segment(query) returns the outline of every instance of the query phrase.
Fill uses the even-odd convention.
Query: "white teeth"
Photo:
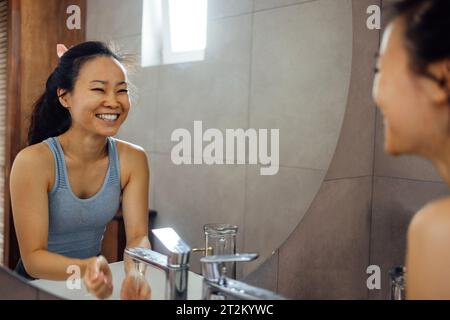
[[[110,121],[114,121],[118,119],[119,115],[117,114],[97,114],[96,117],[99,118],[103,120]]]

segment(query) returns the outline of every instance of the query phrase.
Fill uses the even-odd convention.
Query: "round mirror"
[[[118,138],[140,145],[148,152],[151,165],[151,208],[159,212],[153,227],[173,227],[191,247],[204,247],[203,225],[209,223],[226,223],[238,226],[237,252],[259,252],[261,258],[238,271],[238,276],[248,275],[284,242],[301,220],[323,181],[336,147],[346,106],[351,71],[352,51],[352,1],[290,1],[283,5],[277,1],[247,0],[237,1],[217,0],[203,1],[206,6],[190,12],[175,0],[170,7],[161,6],[161,17],[169,19],[172,29],[162,22],[162,29],[151,29],[155,24],[154,10],[148,10],[154,1],[117,1],[117,6],[105,6],[105,1],[88,0],[87,25],[87,38],[91,40],[112,40],[127,53],[137,54],[139,67],[130,77],[137,89],[137,97],[127,120],[121,129]],[[196,46],[194,34],[206,32],[204,47],[199,56],[189,49],[183,54],[170,49],[179,37]],[[204,22],[204,27],[194,31],[184,28],[178,10],[184,12],[183,18]],[[198,259],[194,255],[191,268],[199,272]],[[155,42],[160,45],[155,52],[156,58],[150,54]],[[199,14],[204,9],[208,14]]]
[[[303,218],[320,187],[333,157],[344,117],[351,74],[352,52],[352,0],[303,1],[299,0],[210,0],[198,1],[194,10],[181,1],[143,0],[86,0],[86,40],[114,41],[122,52],[137,55],[135,70],[129,70],[130,80],[135,88],[132,108],[117,138],[142,146],[149,156],[151,171],[150,208],[158,212],[151,228],[171,227],[192,247],[205,247],[204,225],[212,223],[230,224],[238,227],[236,242],[237,252],[259,252],[260,259],[237,268],[238,279],[247,276],[266,260],[289,236]],[[200,254],[191,256],[191,270],[200,273],[199,262]],[[187,28],[183,23],[188,20],[196,22],[196,28]]]

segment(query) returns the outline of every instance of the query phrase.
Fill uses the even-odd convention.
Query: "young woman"
[[[106,225],[121,208],[124,217],[127,246],[137,246],[150,247],[148,236],[148,206],[149,172],[146,154],[139,146],[112,138],[125,120],[130,109],[127,74],[120,57],[101,42],[85,42],[73,47],[62,55],[58,65],[47,80],[45,91],[35,104],[28,136],[30,144],[18,154],[14,162],[10,177],[10,188],[14,221],[20,249],[21,259],[16,270],[25,277],[55,280],[67,280],[71,266],[78,266],[87,289],[98,298],[108,298],[112,292],[112,277],[106,259],[100,255],[102,238]],[[121,297],[125,299],[146,299],[150,297],[150,288],[142,274],[136,271],[132,262],[127,260],[125,264],[126,277],[122,284]]]
[[[405,0],[396,5],[396,13],[385,31],[379,57],[373,92],[374,98],[384,117],[385,125],[385,150],[392,155],[416,154],[431,160],[446,183],[450,185],[450,0]],[[415,215],[408,229],[406,268],[406,291],[408,299],[450,299],[450,196],[428,204]]]

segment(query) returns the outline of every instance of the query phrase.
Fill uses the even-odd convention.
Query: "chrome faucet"
[[[129,248],[125,249],[125,254],[132,258],[135,263],[140,262],[151,265],[165,272],[166,278],[165,298],[171,300],[187,300],[189,260],[191,249],[178,235],[172,228],[152,229],[153,233],[163,245],[168,252],[167,256],[147,248],[139,247]]]
[[[215,255],[202,257],[200,260],[202,264],[202,274],[204,278],[203,283],[203,291],[202,295],[204,300],[224,300],[228,299],[251,300],[284,300],[285,298],[271,291],[252,286],[242,282],[226,277],[226,271],[225,262],[248,262],[254,260],[259,256],[255,253],[240,253],[242,254],[228,255]]]

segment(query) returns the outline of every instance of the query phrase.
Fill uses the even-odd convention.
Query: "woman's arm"
[[[418,212],[409,226],[406,265],[406,289],[407,299],[450,299],[450,200],[446,199],[442,199],[428,205]]]
[[[148,208],[149,178],[150,176],[146,153],[142,148],[123,143],[123,155],[120,159],[124,161],[127,179],[123,190],[122,201],[122,210],[124,219],[126,236],[126,247],[142,247],[151,248],[148,238]],[[137,272],[133,260],[124,254],[124,262],[126,275],[122,283],[121,291],[120,295],[122,299],[142,300],[150,299],[151,295],[151,289],[144,276],[146,267],[142,264],[138,264],[142,269]]]
[[[68,267],[72,265],[79,265],[81,273],[82,278],[90,259],[83,260],[70,258],[47,251],[48,233],[48,200],[49,178],[52,168],[49,164],[54,163],[50,153],[45,153],[46,146],[40,145],[36,145],[22,150],[17,156],[13,164],[10,177],[10,186],[11,200],[14,222],[21,255],[26,270],[32,277],[53,280],[65,280],[71,275],[67,273]]]
[[[148,211],[149,207],[148,200],[150,172],[147,157],[145,152],[142,148],[135,146],[125,145],[126,150],[124,158],[126,165],[129,169],[128,178],[123,190],[122,203],[122,209],[124,220],[126,236],[126,247],[137,247],[137,246],[150,248],[151,246],[148,237]],[[124,256],[125,266],[125,270],[127,274],[134,269],[134,263],[126,256]]]

